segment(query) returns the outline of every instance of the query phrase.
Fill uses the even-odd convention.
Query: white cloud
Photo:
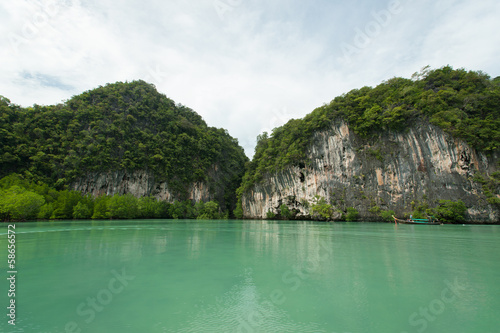
[[[21,105],[57,103],[74,95],[109,82],[144,79],[156,85],[158,90],[176,101],[192,108],[202,115],[209,125],[227,128],[245,147],[247,154],[252,155],[256,136],[263,131],[282,124],[289,118],[301,117],[340,94],[365,85],[375,85],[393,76],[409,76],[427,64],[438,67],[448,64],[475,70],[483,70],[493,76],[500,76],[498,21],[500,4],[495,1],[452,0],[439,2],[402,0],[344,2],[320,0],[310,2],[277,0],[272,2],[249,0],[148,1],[124,0],[118,4],[114,1],[40,0],[35,1],[19,0],[0,4],[1,19],[0,34],[7,37],[0,40],[0,94]],[[399,4],[397,12],[387,17],[376,17],[373,13],[387,13],[394,1]],[[354,45],[354,52],[346,56],[341,45]],[[367,40],[359,36],[360,31],[369,35]],[[18,44],[11,42],[13,36],[18,36]]]

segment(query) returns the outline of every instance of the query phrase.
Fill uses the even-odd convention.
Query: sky
[[[57,104],[83,92],[109,83],[142,79],[155,85],[157,90],[175,101],[191,108],[203,117],[209,126],[224,128],[237,139],[249,157],[253,155],[257,135],[282,125],[292,118],[300,118],[339,95],[364,86],[374,86],[395,76],[407,78],[427,65],[436,68],[448,65],[469,70],[481,70],[493,77],[500,76],[500,2],[496,0],[356,0],[346,1],[328,0],[130,0],[0,0],[0,94],[21,106]]]

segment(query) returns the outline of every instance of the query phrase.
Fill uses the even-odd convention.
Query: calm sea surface
[[[8,309],[7,224],[2,224],[0,232],[1,308],[0,332],[91,332],[95,333],[132,332],[332,332],[340,333],[387,332],[500,332],[500,226],[419,226],[369,223],[326,223],[304,222],[135,220],[127,221],[37,222],[16,224],[16,326],[8,325]]]

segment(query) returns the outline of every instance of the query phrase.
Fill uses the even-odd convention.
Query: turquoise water
[[[0,241],[2,280],[0,284],[3,313],[0,332],[300,332],[334,332],[338,333],[387,332],[500,332],[500,226],[432,226],[361,223],[272,222],[262,221],[135,221],[37,222],[16,224],[16,327],[7,323],[8,290],[7,273],[7,224],[2,225]]]

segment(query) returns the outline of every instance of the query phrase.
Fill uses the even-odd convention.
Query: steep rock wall
[[[310,161],[306,167],[289,167],[282,171],[265,176],[263,180],[242,195],[242,206],[245,218],[265,218],[268,210],[278,214],[280,205],[285,204],[297,214],[296,218],[308,218],[312,212],[306,201],[312,204],[316,195],[323,197],[339,211],[345,211],[347,207],[355,207],[364,219],[377,219],[377,214],[369,211],[376,206],[383,210],[393,210],[399,215],[410,212],[414,203],[427,203],[433,207],[439,199],[452,200],[462,200],[468,208],[467,217],[469,221],[482,222],[499,222],[499,210],[488,204],[481,185],[472,179],[476,173],[489,174],[498,169],[498,152],[492,156],[488,156],[473,149],[461,140],[452,137],[433,125],[423,122],[413,126],[403,133],[387,133],[369,141],[361,139],[351,131],[345,122],[340,121],[332,125],[329,130],[316,133],[307,154]]]
[[[88,173],[73,183],[71,187],[74,190],[79,191],[85,194],[89,193],[95,196],[103,195],[126,194],[131,194],[136,197],[153,196],[161,200],[172,202],[176,200],[185,199],[179,197],[177,193],[171,189],[166,181],[157,181],[152,173],[140,170],[131,172],[123,170],[100,173]],[[217,188],[210,186],[207,182],[196,182],[187,186],[187,198],[195,202],[201,201],[206,202],[214,199],[223,202],[226,189],[222,185]],[[216,165],[209,172],[209,178],[213,180],[220,180]]]

